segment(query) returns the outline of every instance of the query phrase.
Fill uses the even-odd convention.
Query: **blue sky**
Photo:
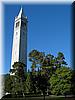
[[[2,73],[8,73],[10,69],[11,61],[12,44],[14,23],[14,17],[17,16],[20,10],[21,6],[22,6],[23,9],[25,14],[28,18],[28,33],[27,48],[27,55],[31,50],[36,49],[42,52],[54,54],[52,55],[56,56],[59,51],[64,53],[66,59],[65,60],[68,64],[68,65],[72,67],[71,58],[72,55],[71,44],[72,46],[71,41],[72,34],[71,31],[71,18],[72,20],[71,13],[71,4],[26,4],[22,5],[18,4],[4,4],[4,72]],[[27,66],[29,70],[30,67],[30,63],[31,62],[27,61]]]

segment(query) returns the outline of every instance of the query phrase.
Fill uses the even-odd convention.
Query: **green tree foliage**
[[[13,76],[10,76],[10,74],[7,74],[6,76],[5,74],[4,81],[5,79],[4,84],[4,92],[7,93],[12,93],[13,87]]]
[[[37,50],[32,50],[29,54],[29,60],[31,63],[31,71],[30,71],[26,73],[24,69],[25,65],[23,63],[19,62],[15,62],[13,66],[13,69],[10,70],[10,73],[12,73],[12,75],[7,75],[5,79],[5,92],[14,93],[23,93],[21,94],[26,93],[32,93],[36,94],[41,93],[39,94],[43,93],[44,97],[45,100],[45,94],[49,93],[50,92],[52,94],[57,95],[61,95],[74,94],[75,90],[74,87],[75,89],[75,71],[70,68],[67,67],[67,63],[65,62],[65,58],[63,53],[62,52],[58,52],[57,56],[56,57],[49,53],[50,54],[45,54],[44,52],[40,52]]]
[[[51,92],[52,94],[61,95],[72,94],[72,92],[71,88],[72,90],[71,86],[72,82],[71,84],[72,74],[72,70],[71,69],[64,66],[60,68],[57,68],[57,69],[53,75],[51,76],[50,81],[50,86]]]
[[[31,93],[32,91],[32,87],[30,75],[30,71],[29,73],[28,71],[27,76],[25,83],[25,93]]]
[[[72,70],[72,80],[71,78],[72,86],[72,92],[74,96],[75,94],[75,70]]]
[[[44,52],[40,52],[36,50],[32,50],[29,54],[29,59],[31,62],[35,62],[37,64],[41,64],[41,62],[42,62],[45,55]]]
[[[57,57],[55,57],[51,54],[47,54],[46,56],[44,52],[40,52],[36,50],[32,50],[29,54],[29,59],[32,63],[31,67],[34,72],[35,72],[35,71],[38,66],[40,70],[41,68],[43,71],[47,71],[49,73],[49,71],[54,71],[54,69],[68,64],[65,62],[65,58],[63,53],[62,52],[58,52],[58,53]],[[48,69],[49,70],[47,70],[47,69]]]
[[[10,70],[11,73],[13,74],[11,76],[13,76],[13,91],[12,91],[13,93],[15,92],[17,94],[17,93],[19,94],[19,93],[24,93],[24,84],[25,84],[25,70],[24,70],[25,64],[22,63],[20,62],[15,62],[13,66],[13,69]],[[13,91],[14,91],[14,92]]]
[[[64,66],[62,65],[67,65],[66,61],[65,63],[65,58],[63,53],[62,52],[58,52],[58,54],[56,58],[55,57],[56,61],[56,66],[59,67]]]
[[[44,93],[42,94],[45,94],[45,90],[46,92],[49,85],[48,78],[46,75],[42,74],[43,75],[39,74],[38,74],[36,78],[37,82],[37,84],[36,84],[39,90],[40,90]]]
[[[71,69],[66,67],[67,63],[65,62],[65,58],[63,53],[62,52],[58,52],[57,56],[55,58],[53,55],[49,54],[45,55],[45,53],[37,51],[38,50],[32,50],[29,54],[29,59],[32,63],[32,67],[30,68],[36,69],[32,72],[35,73],[34,76],[34,77],[38,77],[39,80],[36,82],[36,78],[32,78],[33,80],[32,79],[33,83],[37,84],[35,83],[38,83],[39,85],[38,84],[39,88],[41,84],[42,84],[42,86],[45,85],[48,87],[47,84],[45,84],[43,81],[43,85],[42,83],[41,81],[40,85],[39,83],[40,77],[41,79],[42,80],[43,74],[45,79],[46,77],[46,81],[50,83],[50,84],[49,88],[51,89],[51,93],[54,94],[58,95],[59,94],[64,95],[62,94],[67,94],[71,93],[71,88],[72,90],[71,85],[72,85],[71,83],[72,75],[72,71],[70,70]],[[36,72],[39,73],[40,71],[41,75],[39,78],[38,73],[36,76]],[[37,72],[36,68],[38,67],[39,68],[39,72]],[[35,86],[36,88],[36,85]]]

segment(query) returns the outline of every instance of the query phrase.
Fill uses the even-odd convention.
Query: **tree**
[[[75,70],[73,68],[72,73],[72,77],[71,82],[72,84],[71,83],[72,87],[72,94],[75,95]]]
[[[66,61],[65,63],[65,58],[63,53],[62,52],[58,52],[57,57],[55,57],[51,54],[44,55],[46,54],[44,52],[40,52],[36,50],[32,50],[29,54],[29,61],[33,62],[32,63],[32,67],[31,67],[34,73],[36,70],[36,68],[40,67],[39,68],[40,70],[44,70],[45,72],[45,69],[47,73],[51,73],[52,74],[55,69],[62,66],[67,65]]]
[[[65,58],[63,53],[62,52],[58,52],[57,58],[56,56],[55,59],[56,60],[55,65],[58,67],[64,66],[62,65],[67,65],[66,61],[65,63]]]
[[[12,93],[13,85],[13,76],[10,76],[10,74],[6,74],[4,78],[4,92],[7,93]]]
[[[63,95],[72,94],[71,87],[72,71],[71,69],[64,66],[60,68],[57,68],[56,72],[54,72],[56,73],[52,75],[50,79],[50,83],[51,87],[50,86],[51,90],[51,93],[57,95]]]
[[[32,91],[31,80],[30,75],[30,71],[29,73],[28,71],[27,76],[25,83],[25,93],[31,93]]]
[[[42,92],[45,100],[45,94],[49,92],[51,92],[51,94],[58,95],[65,95],[74,93],[75,91],[74,86],[75,88],[75,71],[74,71],[66,66],[68,64],[65,62],[65,58],[63,53],[59,52],[58,53],[56,57],[51,54],[45,54],[44,52],[40,52],[36,50],[32,50],[29,54],[29,59],[31,62],[31,73],[30,71],[26,73],[25,70],[25,64],[24,64],[20,62],[15,62],[13,66],[13,67],[14,68],[9,71],[13,74],[11,75],[8,74],[5,79],[5,92],[20,94],[29,93],[33,93],[35,94],[40,93]]]
[[[50,54],[45,55],[45,53],[44,52],[40,52],[36,50],[32,50],[29,54],[29,59],[32,63],[31,67],[32,71],[32,76],[31,74],[32,77],[31,78],[33,86],[32,86],[35,92],[36,90],[37,86],[36,88],[36,83],[39,83],[36,81],[36,77],[40,78],[37,76],[39,75],[35,75],[40,72],[41,72],[41,76],[40,76],[42,79],[43,75],[44,75],[46,79],[47,83],[48,81],[52,75],[55,71],[56,69],[60,64],[59,62],[57,63],[56,63],[58,59],[61,60],[62,56],[64,59],[64,55],[60,52],[58,54],[57,58]],[[39,68],[39,72],[36,71],[36,68]],[[48,88],[50,86],[47,86],[47,90]]]
[[[32,63],[31,67],[32,71],[32,76],[31,74],[32,78],[31,78],[33,85],[34,89],[37,90],[36,87],[37,89],[37,87],[43,91],[44,86],[46,85],[46,89],[50,89],[48,90],[51,91],[52,94],[61,95],[59,94],[63,95],[70,94],[72,93],[72,89],[74,86],[73,84],[72,86],[72,81],[74,82],[72,78],[72,70],[66,66],[67,64],[65,60],[64,54],[62,52],[58,52],[57,56],[55,57],[51,54],[45,54],[44,52],[40,52],[36,50],[32,50],[29,54],[29,59]],[[45,83],[39,82],[42,80],[46,81]],[[45,84],[49,82],[51,84]],[[37,67],[39,70],[36,70]],[[44,91],[43,93],[45,93]]]
[[[53,55],[49,54],[45,55],[45,53],[44,52],[40,52],[36,50],[32,50],[29,54],[29,61],[33,62],[32,63],[31,67],[33,74],[36,74],[36,68],[40,68],[38,69],[43,71],[41,72],[44,72],[48,74],[48,76],[50,72],[53,71],[53,68],[55,60]]]
[[[17,93],[20,94],[24,94],[24,86],[25,82],[24,84],[25,80],[25,69],[24,68],[25,66],[26,65],[20,62],[15,62],[13,66],[13,70],[12,68],[10,71],[13,75],[12,76],[14,77],[13,82],[13,90],[17,95]]]
[[[38,90],[42,92],[44,97],[44,100],[45,100],[45,96],[48,86],[50,85],[48,81],[48,77],[44,74],[38,74],[36,78],[37,80],[36,87],[37,85]]]

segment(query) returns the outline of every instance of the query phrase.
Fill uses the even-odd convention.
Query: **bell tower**
[[[24,14],[23,9],[21,8],[19,13],[17,17],[15,17],[14,26],[14,31],[13,40],[12,53],[11,65],[11,69],[13,69],[12,64],[13,66],[14,62],[21,62],[25,64],[27,67],[27,18]],[[28,68],[24,69],[27,70],[27,69]]]

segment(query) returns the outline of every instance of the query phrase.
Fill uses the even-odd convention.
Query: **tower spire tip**
[[[24,14],[23,11],[22,5],[18,16],[20,16]]]

